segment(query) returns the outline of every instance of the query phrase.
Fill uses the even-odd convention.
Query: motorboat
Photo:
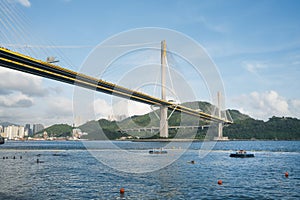
[[[166,154],[167,152],[167,151],[162,149],[162,148],[158,149],[154,149],[149,151],[149,154]]]
[[[235,153],[231,153],[230,156],[231,157],[243,158],[254,157],[254,154],[248,153],[244,150],[240,150]]]

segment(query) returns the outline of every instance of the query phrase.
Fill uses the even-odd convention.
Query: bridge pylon
[[[215,139],[213,140],[224,141],[228,140],[228,137],[223,137],[223,122],[219,122],[217,128],[217,130],[218,136],[213,138]],[[218,111],[218,117],[221,119],[222,118],[221,113],[221,93],[219,92],[217,93],[218,109],[217,107]]]
[[[161,99],[165,101],[166,101],[166,42],[164,39],[161,43]],[[168,107],[163,105],[160,108],[160,137],[163,138],[168,138],[168,117],[167,115]]]

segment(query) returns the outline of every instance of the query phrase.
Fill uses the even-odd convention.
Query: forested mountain
[[[247,115],[241,113],[237,110],[228,110],[234,122],[233,124],[224,127],[223,131],[223,135],[229,137],[229,139],[250,139],[293,140],[300,140],[300,120],[295,118],[287,117],[271,117],[268,121],[256,120]],[[88,135],[82,138],[99,140],[108,139],[117,139],[121,137],[125,137],[130,136],[142,138],[159,138],[159,133],[157,130],[152,132],[148,130],[137,132],[139,131],[124,132],[125,129],[159,127],[159,110],[157,110],[141,116],[133,116],[124,120],[119,122],[102,119],[95,121],[90,121],[78,127],[84,132],[88,133]],[[217,135],[217,125],[212,124],[209,134],[207,134],[207,128],[198,128],[195,135],[195,130],[187,129],[179,133],[177,129],[169,129],[169,136],[172,137],[188,138],[192,137],[198,139],[203,139],[208,135],[212,138]],[[195,125],[195,126],[208,124],[210,123],[198,120],[194,117],[179,113],[173,113],[168,121],[170,126],[188,126]],[[54,125],[45,129],[49,136],[59,137],[70,136],[72,130],[71,126],[64,124],[60,124],[58,125]],[[209,113],[215,112],[215,107],[206,102],[189,102],[182,105],[195,109],[198,109],[204,112]],[[169,116],[172,111],[168,111]]]
[[[73,129],[72,126],[65,124],[55,124],[39,132],[34,136],[37,137],[41,137],[43,136],[43,132],[46,131],[49,137],[67,137],[71,136],[72,130]]]
[[[81,137],[84,139],[103,140],[104,140],[111,139],[109,140],[117,139],[123,136],[127,136],[127,134],[124,134],[120,132],[116,122],[114,121],[112,121],[112,122],[105,119],[101,119],[97,121],[90,121],[78,127],[82,130],[82,131],[88,133],[88,135]]]
[[[224,128],[224,136],[228,136],[231,139],[268,139],[277,140],[275,139],[282,140],[300,140],[300,120],[295,118],[285,117],[276,117],[274,116],[266,122],[261,120],[257,120],[250,118],[243,120],[238,120],[233,124],[229,126]]]
[[[295,118],[285,117],[272,117],[266,122],[260,120],[256,120],[247,115],[241,113],[237,110],[228,110],[234,122],[233,124],[224,127],[223,131],[223,135],[229,137],[229,139],[257,139],[300,140],[300,120]],[[90,134],[89,138],[100,139],[105,138],[103,133],[110,139],[114,139],[130,135],[142,138],[159,138],[159,132],[142,131],[140,132],[135,131],[124,133],[120,131],[135,128],[144,128],[159,127],[159,120],[157,114],[159,117],[159,110],[140,116],[133,116],[120,122],[111,122],[104,119],[88,122],[80,127],[84,132],[88,132]],[[178,113],[173,113],[169,120],[169,126],[177,126],[203,125],[206,123],[202,121],[198,121],[193,117]],[[186,106],[199,109],[206,113],[210,113],[216,108],[209,103],[205,102],[189,102],[189,103],[182,104]],[[197,139],[204,139],[207,133],[207,129],[203,129],[199,128],[195,137]],[[180,138],[189,137],[190,134],[195,134],[195,130],[186,129]],[[170,128],[169,133],[169,137],[174,137],[179,131]],[[210,131],[211,138],[217,134],[217,130],[213,135]],[[99,128],[100,126],[103,131],[100,135]],[[172,114],[169,110],[168,114]]]

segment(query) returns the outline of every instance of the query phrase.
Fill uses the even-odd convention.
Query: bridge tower
[[[164,39],[161,43],[161,98],[162,100],[166,100],[166,42]],[[168,107],[162,105],[160,108],[160,137],[164,138],[168,138],[168,117],[167,115]]]
[[[217,137],[214,137],[214,140],[228,140],[228,137],[223,137],[223,124],[224,123],[220,122],[219,121],[217,129],[218,135]],[[219,92],[217,93],[218,109],[218,116],[221,120],[222,117],[221,112],[221,93]]]

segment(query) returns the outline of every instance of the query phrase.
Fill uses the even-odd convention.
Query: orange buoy
[[[285,177],[288,177],[289,175],[289,173],[287,172],[285,172]]]
[[[123,188],[120,189],[120,194],[124,194],[125,193],[125,189]]]
[[[218,185],[222,185],[222,180],[218,180]]]

